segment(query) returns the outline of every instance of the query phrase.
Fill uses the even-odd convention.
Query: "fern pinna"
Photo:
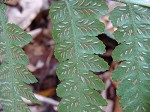
[[[33,75],[29,72],[28,71],[25,66],[29,63],[29,61],[27,57],[21,47],[29,43],[31,40],[32,39],[30,35],[29,35],[16,25],[7,23],[7,19],[5,15],[5,12],[7,8],[4,4],[0,4],[0,48],[0,52],[2,59],[2,63],[0,66],[0,103],[2,106],[5,112],[30,112],[29,108],[28,108],[27,104],[22,101],[22,97],[32,101],[33,102],[37,102],[37,100],[35,99],[33,94],[30,89],[26,84],[34,83],[37,81]]]
[[[101,41],[100,42],[96,36],[104,31],[104,26],[98,19],[107,12],[107,6],[103,1],[99,0],[60,0],[53,4],[50,9],[51,18],[53,23],[53,36],[56,42],[55,53],[56,58],[58,59],[60,63],[58,67],[57,72],[59,78],[62,82],[57,89],[57,93],[62,99],[58,107],[59,112],[102,112],[99,106],[107,105],[105,101],[102,97],[96,90],[100,90],[104,89],[104,83],[100,80],[98,76],[94,75],[93,72],[97,72],[106,70],[108,66],[103,59],[99,58],[96,54],[101,54],[105,52],[105,48]]]
[[[120,44],[121,45],[117,46],[113,53],[113,57],[115,61],[123,61],[113,74],[113,79],[116,81],[121,81],[121,83],[118,88],[117,92],[121,99],[120,103],[123,108],[124,112],[149,112],[150,110],[150,9],[147,7],[145,7],[133,4],[127,3],[126,6],[120,7],[118,7],[111,13],[110,18],[113,23],[118,29],[115,33],[115,37],[116,39]]]

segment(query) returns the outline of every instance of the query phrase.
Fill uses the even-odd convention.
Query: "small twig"
[[[35,96],[39,101],[47,103],[53,105],[57,106],[59,103],[59,102],[51,98],[49,98],[42,96],[38,94],[34,94]],[[26,104],[31,104],[32,102],[31,101],[24,98],[22,98],[24,102],[28,103]]]

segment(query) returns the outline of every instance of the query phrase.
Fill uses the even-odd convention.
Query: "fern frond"
[[[115,33],[115,37],[119,43],[122,43],[118,46],[117,46],[113,53],[113,57],[115,61],[123,61],[113,74],[113,80],[117,81],[121,81],[121,83],[118,88],[117,90],[117,94],[121,97],[120,103],[124,110],[124,112],[149,112],[150,108],[150,77],[150,10],[148,7],[144,7],[137,5],[127,3],[126,6],[122,7],[118,7],[111,13],[110,17],[114,25],[114,26],[118,27],[118,29]]]
[[[5,15],[5,12],[7,8],[4,4],[0,4],[0,49],[0,53],[2,57],[2,63],[0,66],[0,103],[2,106],[5,112],[30,112],[29,108],[28,108],[27,104],[22,101],[22,97],[32,101],[33,102],[37,102],[37,101],[34,96],[30,89],[26,84],[34,83],[37,82],[37,81],[33,75],[27,70],[25,66],[29,63],[29,61],[23,50],[22,51],[21,46],[23,46],[29,43],[31,40],[32,39],[30,35],[25,32],[20,28],[14,24],[11,24],[7,23],[7,19]]]
[[[107,65],[103,59],[99,58],[96,54],[101,54],[105,52],[105,48],[102,42],[98,40],[96,36],[104,31],[104,26],[98,19],[107,12],[107,6],[103,1],[99,0],[60,0],[53,4],[50,9],[51,18],[54,26],[53,29],[53,36],[57,44],[55,48],[55,55],[57,59],[58,59],[60,63],[58,67],[57,72],[59,79],[63,81],[57,88],[57,93],[62,99],[60,103],[58,108],[60,112],[101,112],[103,111],[99,108],[107,103],[105,101],[102,97],[96,90],[100,90],[104,89],[104,83],[100,80],[98,76],[96,76],[91,72],[97,72],[102,71],[107,69]]]

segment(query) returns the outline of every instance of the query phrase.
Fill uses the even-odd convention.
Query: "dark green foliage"
[[[109,68],[105,61],[96,55],[105,53],[105,48],[103,44],[96,36],[104,32],[108,33],[103,24],[98,19],[107,12],[107,5],[101,0],[60,0],[51,6],[50,13],[53,24],[53,36],[56,43],[55,50],[55,55],[60,63],[57,69],[58,78],[62,81],[57,89],[57,93],[62,99],[58,107],[59,112],[102,112],[101,106],[106,105],[106,102],[97,91],[105,89],[103,82],[99,79],[100,78],[92,73],[97,72],[104,71]],[[115,70],[112,77],[114,81],[119,81],[121,82],[117,90],[117,95],[121,98],[120,102],[124,112],[149,112],[150,108],[150,63],[150,8],[149,10],[150,4],[146,2],[133,0],[116,0],[126,3],[126,6],[118,7],[110,14],[110,19],[114,26],[118,28],[114,35],[112,38],[117,40],[119,44],[115,49],[113,53],[113,59],[118,62],[121,62],[120,66]],[[0,102],[6,112],[29,112],[27,105],[20,99],[23,97],[36,103],[32,91],[25,85],[36,82],[36,79],[28,71],[25,67],[28,63],[28,59],[21,47],[27,44],[31,41],[31,36],[27,34],[17,26],[13,24],[8,24],[5,15],[6,6],[0,3],[0,51],[2,58],[2,63],[0,66]],[[9,0],[1,0],[0,2],[4,2]],[[141,5],[134,5],[139,4]]]
[[[137,5],[127,3],[126,6],[122,7],[118,7],[111,13],[110,18],[113,23],[118,29],[115,33],[115,38],[121,45],[117,46],[113,53],[113,57],[115,61],[123,61],[119,67],[117,68],[113,74],[113,79],[116,81],[121,81],[121,83],[118,88],[117,92],[118,94],[121,98],[120,102],[122,107],[124,107],[124,112],[149,112],[150,110],[150,57],[150,10],[148,7],[144,7]]]
[[[103,44],[96,36],[104,31],[104,26],[98,19],[107,12],[107,6],[103,1],[99,0],[60,0],[52,5],[50,10],[51,14],[51,18],[54,26],[53,31],[53,35],[55,40],[57,44],[55,48],[55,55],[60,63],[58,67],[57,72],[59,79],[63,81],[57,88],[57,93],[62,99],[58,108],[60,112],[101,112],[100,106],[106,105],[106,103],[101,96],[96,90],[100,90],[104,89],[104,85],[102,81],[98,77],[91,72],[98,72],[106,70],[108,67],[104,60],[100,58],[94,54],[101,54],[105,52],[105,48]]]
[[[2,63],[0,66],[0,103],[2,106],[5,112],[30,112],[29,108],[28,108],[27,104],[22,101],[22,97],[32,101],[33,102],[37,102],[37,100],[35,99],[33,94],[30,89],[26,84],[34,83],[37,82],[37,81],[33,75],[29,72],[28,71],[25,66],[29,63],[29,61],[27,57],[21,47],[29,43],[31,40],[32,39],[30,35],[29,35],[16,25],[7,23],[7,19],[5,16],[5,12],[7,8],[4,4],[0,4],[0,49],[0,53],[2,57]]]

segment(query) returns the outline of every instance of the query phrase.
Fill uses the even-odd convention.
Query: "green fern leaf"
[[[0,103],[2,106],[5,112],[30,112],[29,108],[28,108],[27,104],[22,101],[22,97],[32,101],[33,102],[37,102],[37,101],[34,96],[30,89],[26,84],[34,83],[37,82],[37,81],[33,75],[27,70],[25,66],[29,63],[29,61],[23,50],[22,51],[21,46],[23,46],[29,43],[31,40],[32,39],[30,35],[29,35],[16,25],[7,23],[7,19],[5,16],[5,12],[7,8],[4,4],[0,4],[0,49],[0,53],[2,57],[2,63],[0,66]]]
[[[113,53],[113,57],[115,61],[123,61],[114,73],[112,78],[116,81],[121,81],[121,83],[118,88],[117,92],[121,99],[120,103],[124,110],[124,112],[149,112],[150,108],[150,82],[149,84],[150,78],[150,9],[147,7],[143,7],[138,5],[130,4],[126,4],[126,6],[122,7],[118,7],[111,13],[110,17],[113,23],[118,29],[115,33],[115,37],[119,43],[122,43],[118,46],[117,46]]]
[[[57,88],[57,93],[62,99],[58,107],[59,111],[60,112],[101,112],[103,111],[99,108],[107,103],[105,101],[102,97],[96,90],[100,90],[104,89],[104,83],[100,80],[98,76],[96,76],[91,72],[98,72],[102,70],[106,70],[108,66],[103,59],[99,58],[96,54],[101,54],[105,52],[104,46],[101,41],[98,40],[96,36],[104,31],[104,26],[98,19],[107,12],[107,6],[103,1],[99,0],[60,0],[51,6],[50,12],[52,21],[54,26],[53,29],[53,36],[57,44],[55,48],[55,55],[60,63],[58,67],[57,72],[59,79],[63,81]]]

